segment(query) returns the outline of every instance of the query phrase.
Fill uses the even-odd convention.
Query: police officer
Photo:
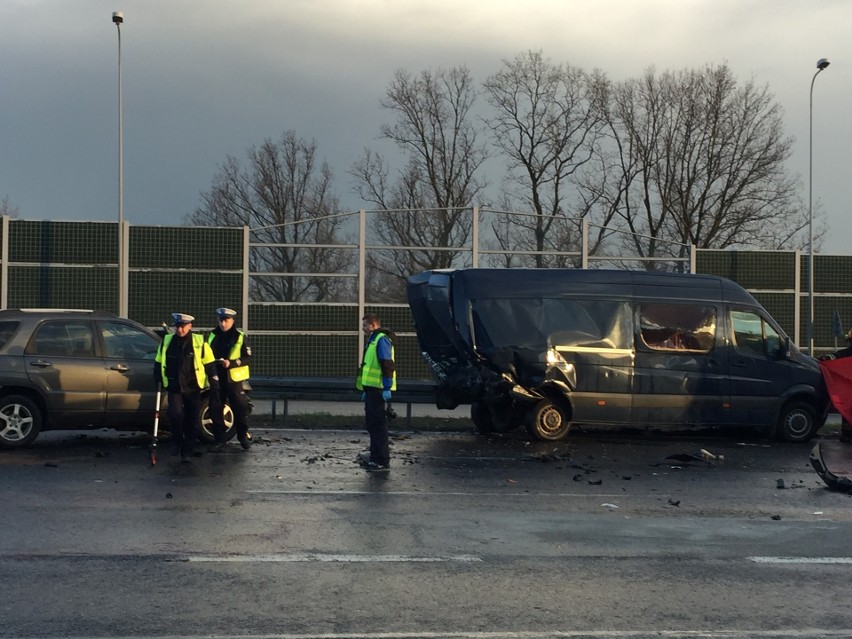
[[[396,376],[394,359],[393,332],[383,328],[377,315],[369,313],[362,318],[362,331],[367,339],[362,362],[356,383],[356,388],[363,391],[363,400],[365,404],[365,417],[366,427],[370,437],[370,449],[369,458],[359,460],[362,466],[369,472],[385,472],[389,470],[389,439],[386,421],[386,403],[391,401],[392,391],[396,390]]]
[[[211,390],[209,406],[215,440],[214,450],[220,450],[225,442],[224,406],[226,402],[232,409],[238,439],[243,449],[250,449],[253,440],[248,429],[248,418],[250,407],[245,388],[249,378],[249,362],[251,358],[251,349],[244,333],[235,327],[236,311],[228,308],[217,308],[216,313],[218,325],[208,336],[208,342],[212,350],[220,383],[218,390]]]
[[[835,352],[821,356],[819,359],[823,361],[852,357],[852,329],[847,334],[847,341],[849,345]],[[852,426],[842,415],[840,441],[846,443],[852,442]]]
[[[154,377],[168,393],[168,414],[171,426],[174,445],[174,454],[180,454],[182,463],[188,462],[194,451],[200,417],[201,391],[208,386],[208,376],[211,376],[211,383],[216,384],[213,353],[201,334],[192,333],[193,316],[177,312],[172,314],[176,332],[166,334],[155,355]]]

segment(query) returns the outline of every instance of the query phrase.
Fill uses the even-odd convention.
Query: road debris
[[[848,449],[829,446],[824,447],[823,441],[815,445],[810,454],[810,461],[811,465],[820,477],[830,489],[841,492],[852,493],[852,464]]]
[[[710,459],[707,458],[703,455],[704,449],[697,454],[683,453],[676,453],[667,456],[653,466],[668,465],[674,468],[679,468],[696,463],[707,466],[714,467],[717,465]]]

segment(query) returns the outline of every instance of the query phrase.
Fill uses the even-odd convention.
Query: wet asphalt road
[[[809,447],[717,435],[639,436],[628,433],[579,433],[560,444],[529,443],[519,435],[485,438],[466,433],[398,433],[393,442],[393,468],[387,476],[365,474],[352,460],[368,441],[361,431],[255,431],[257,443],[249,453],[232,444],[226,453],[205,455],[184,466],[161,449],[156,468],[148,464],[147,440],[138,436],[45,434],[32,449],[0,452],[0,585],[0,637],[276,636],[298,638],[485,637],[851,637],[852,497],[828,491],[808,464]],[[695,458],[701,448],[726,458],[720,465]]]

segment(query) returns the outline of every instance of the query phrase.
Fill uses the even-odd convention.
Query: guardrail
[[[278,412],[278,403],[282,403],[282,419],[286,427],[289,401],[344,402],[361,402],[361,392],[354,387],[354,378],[302,377],[253,377],[249,380],[252,387],[250,395],[253,399],[266,400],[270,401],[272,406],[271,420],[275,423]],[[435,404],[434,383],[427,380],[397,380],[397,387],[392,396],[392,405],[406,404],[407,425],[411,426],[412,404]]]

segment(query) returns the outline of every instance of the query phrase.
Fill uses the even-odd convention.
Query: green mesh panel
[[[116,264],[118,251],[117,224],[98,222],[66,222],[44,221],[10,220],[9,237],[9,254],[11,262],[78,264]]]
[[[696,262],[696,273],[716,275],[730,279],[747,289],[774,289],[789,290],[794,288],[795,256],[793,252],[756,251],[749,252],[741,251],[719,251],[703,250],[698,252]]]
[[[356,331],[360,329],[360,322],[357,305],[336,305],[304,304],[295,305],[251,304],[249,311],[250,326],[253,330],[266,331]]]
[[[218,273],[214,271],[197,272],[185,272],[176,270],[171,272],[130,272],[129,316],[147,326],[157,326],[162,321],[169,321],[172,312],[181,312],[193,315],[196,319],[195,325],[201,327],[212,327],[216,325],[215,309],[222,306],[240,309],[242,304],[241,277],[239,273]]]
[[[194,227],[131,227],[130,234],[129,267],[134,268],[160,268],[242,270],[243,230],[238,228]]]
[[[88,309],[118,312],[116,267],[74,268],[50,266],[9,266],[9,284],[8,307],[13,309],[23,307]]]

